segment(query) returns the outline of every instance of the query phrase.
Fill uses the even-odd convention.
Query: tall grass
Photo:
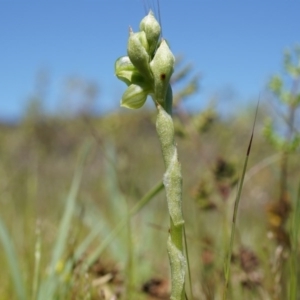
[[[18,256],[17,256],[14,245],[6,228],[1,219],[0,220],[0,237],[1,243],[4,249],[5,256],[9,267],[10,275],[11,276],[15,292],[15,296],[16,296],[18,300],[23,300],[27,299],[25,286],[21,270],[20,268]]]

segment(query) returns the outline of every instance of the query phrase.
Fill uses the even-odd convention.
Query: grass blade
[[[36,229],[36,234],[35,253],[35,259],[34,272],[33,279],[32,298],[34,300],[36,300],[38,295],[38,290],[40,273],[40,269],[41,253],[41,237],[40,222],[37,222]]]
[[[292,247],[291,252],[290,265],[290,269],[289,292],[288,290],[289,295],[288,299],[293,300],[297,300],[298,298],[298,289],[299,275],[298,252],[299,229],[300,223],[300,218],[299,220],[300,212],[300,183],[299,183],[297,196],[292,220],[291,237]]]
[[[18,300],[24,300],[27,298],[22,277],[17,257],[14,246],[10,238],[5,226],[2,222],[1,217],[0,219],[0,240],[3,246],[9,268],[11,275],[15,291],[16,291],[17,297]]]
[[[155,196],[161,191],[163,190],[164,186],[162,182],[160,182],[154,186],[140,201],[129,210],[128,217],[126,217],[121,221],[118,224],[112,231],[94,251],[88,258],[86,266],[89,267],[95,262],[100,255],[113,240],[124,227],[128,222],[128,218],[133,216],[140,210]]]
[[[52,300],[57,287],[58,281],[55,275],[55,269],[61,258],[65,249],[67,243],[67,239],[69,231],[71,225],[72,215],[73,215],[76,203],[76,199],[78,192],[83,172],[84,165],[90,148],[92,143],[88,142],[84,144],[84,145],[79,157],[78,167],[74,175],[70,190],[66,201],[66,205],[63,217],[60,224],[58,232],[58,236],[56,240],[53,252],[49,270],[49,275],[48,279],[40,290],[38,299],[43,300],[47,299]]]
[[[256,121],[258,111],[259,101],[257,104],[254,122],[250,139],[245,159],[242,174],[241,179],[239,183],[237,195],[235,200],[234,207],[233,216],[231,226],[231,231],[229,247],[227,253],[227,257],[225,263],[224,272],[225,270],[225,282],[223,294],[223,300],[227,300],[227,294],[229,285],[230,275],[230,265],[233,248],[234,239],[235,235],[236,223],[237,216],[239,203],[240,201],[242,189],[246,172],[250,153],[254,134],[254,129]]]

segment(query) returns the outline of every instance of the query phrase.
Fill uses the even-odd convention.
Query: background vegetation
[[[24,119],[17,125],[2,124],[0,130],[0,237],[1,241],[0,262],[2,269],[0,276],[0,299],[169,299],[169,270],[165,243],[168,230],[167,210],[164,192],[158,193],[134,215],[130,211],[145,194],[161,181],[163,171],[163,163],[155,130],[155,112],[148,108],[138,111],[113,113],[103,116],[92,116],[88,105],[81,106],[69,116],[46,116],[39,105],[43,98],[38,94]],[[284,61],[285,72],[271,79],[268,93],[261,96],[253,144],[239,209],[236,236],[231,263],[231,279],[229,299],[300,299],[299,266],[299,124],[297,118],[299,102],[299,52],[286,53]],[[183,103],[189,94],[197,92],[199,79],[196,75],[189,79],[190,67],[184,67],[174,77],[174,85],[178,84],[175,106],[175,119],[178,146],[184,181],[184,210],[194,299],[221,299],[224,282],[224,263],[228,247],[234,200],[253,125],[256,103],[237,111],[233,107],[230,119],[220,115],[212,104],[199,113],[185,112]],[[92,102],[96,86],[80,85],[85,105]]]

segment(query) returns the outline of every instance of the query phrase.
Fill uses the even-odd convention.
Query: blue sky
[[[140,19],[145,15],[143,0],[45,1],[16,1],[0,0],[0,119],[15,119],[22,115],[30,97],[35,91],[37,74],[43,69],[48,75],[49,83],[45,97],[45,108],[52,112],[59,109],[66,80],[71,77],[78,77],[98,84],[100,91],[97,101],[97,111],[104,112],[117,108],[119,100],[126,86],[114,77],[114,61],[120,56],[126,54],[126,48],[129,24],[137,31]],[[187,62],[193,63],[195,68],[202,76],[200,93],[188,101],[187,107],[197,109],[217,94],[224,107],[232,105],[231,97],[242,103],[258,97],[271,74],[282,71],[282,50],[300,43],[300,1],[268,0],[217,0],[160,0],[163,35],[169,41],[173,54],[183,54]]]

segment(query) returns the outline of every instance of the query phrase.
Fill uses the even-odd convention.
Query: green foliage
[[[291,184],[290,162],[295,154],[299,156],[300,136],[299,119],[297,114],[300,104],[300,91],[299,87],[300,81],[300,48],[295,46],[294,51],[286,51],[283,58],[284,72],[282,76],[276,75],[271,78],[268,86],[279,104],[280,116],[286,128],[280,126],[278,131],[274,129],[277,120],[266,119],[264,130],[264,134],[267,139],[275,150],[280,154],[281,160],[279,169],[278,190],[275,201],[270,202],[268,211],[269,215],[269,227],[278,248],[274,251],[273,257],[280,247],[281,250],[276,262],[279,272],[284,269],[290,269],[288,275],[277,282],[278,287],[275,290],[276,297],[283,297],[288,294],[289,299],[298,299],[299,292],[295,286],[299,280],[299,276],[296,258],[299,255],[294,246],[299,244],[298,224],[295,223],[295,215],[299,209],[299,192],[297,196],[292,183]],[[289,231],[287,224],[292,224]],[[297,200],[292,201],[293,197]]]
[[[75,172],[78,154],[86,138],[92,138],[94,142],[87,158],[64,250],[54,275],[60,288],[56,290],[57,299],[82,299],[89,294],[91,299],[97,299],[100,290],[112,298],[120,288],[125,299],[129,268],[128,257],[128,223],[130,219],[133,259],[131,268],[132,278],[132,299],[145,299],[150,295],[139,291],[144,289],[152,292],[158,299],[158,291],[143,287],[148,281],[155,280],[162,283],[160,287],[168,296],[168,269],[165,260],[165,242],[168,232],[168,221],[165,217],[167,208],[162,195],[151,200],[162,187],[161,183],[144,199],[145,191],[151,190],[164,171],[153,120],[155,113],[150,111],[142,111],[138,113],[114,114],[97,118],[60,120],[47,118],[42,126],[38,120],[12,127],[2,126],[0,133],[0,168],[1,176],[0,189],[1,217],[15,251],[19,268],[18,274],[23,278],[26,294],[31,298],[34,278],[35,252],[40,238],[40,260],[38,270],[38,291],[49,276],[49,265],[52,259],[55,242],[59,234],[59,226],[66,207],[66,195]],[[211,295],[220,296],[222,292],[222,274],[232,210],[232,200],[236,190],[236,174],[240,173],[239,165],[247,148],[249,127],[242,112],[238,112],[233,122],[225,121],[217,115],[207,131],[199,133],[193,123],[181,122],[187,136],[179,142],[180,159],[184,162],[182,169],[184,179],[183,192],[185,196],[184,215],[189,217],[186,221],[187,242],[191,245],[189,251],[191,266],[192,283],[196,299]],[[271,242],[267,238],[266,217],[264,203],[274,195],[274,187],[276,178],[273,165],[267,165],[246,183],[243,192],[231,265],[235,294],[231,299],[242,299],[246,295],[251,299],[264,299],[253,292],[260,290],[271,299],[273,276],[269,262],[272,252]],[[11,271],[4,252],[0,252],[0,261],[4,267],[0,277],[0,295],[3,300],[18,298],[12,281],[8,280]],[[257,133],[249,164],[253,167],[253,163],[262,161],[272,150]],[[240,264],[245,258],[238,251],[243,245],[260,261],[254,269],[245,271]],[[196,199],[194,191],[204,179],[208,183],[209,193],[202,193],[202,200],[214,205],[204,209]],[[290,172],[297,174],[300,163],[295,159]],[[34,127],[43,127],[47,128],[43,139]],[[37,219],[39,223],[40,237],[35,233]],[[291,185],[298,180],[296,176],[289,179]],[[128,210],[122,219],[120,208]],[[138,204],[142,197],[147,204]],[[87,268],[89,260],[92,267]]]
[[[285,73],[282,76],[278,75],[273,76],[270,80],[268,86],[271,92],[275,95],[277,100],[283,105],[281,116],[286,125],[287,129],[285,136],[276,132],[272,123],[273,123],[269,118],[266,122],[264,132],[266,137],[276,150],[291,153],[298,151],[300,143],[300,135],[298,125],[297,115],[296,112],[299,108],[300,104],[300,92],[299,88],[300,78],[300,48],[296,47],[293,53],[290,51],[286,51],[284,55],[284,69]],[[282,127],[280,132],[283,132]]]
[[[26,292],[22,276],[22,273],[21,273],[17,255],[13,244],[11,240],[8,232],[5,226],[0,219],[0,239],[2,246],[3,246],[6,259],[9,266],[10,274],[14,286],[15,294],[18,300],[23,300],[27,299]]]

